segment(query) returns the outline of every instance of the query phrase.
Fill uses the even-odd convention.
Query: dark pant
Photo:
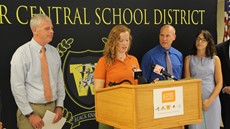
[[[230,129],[230,95],[221,93],[220,95],[221,105],[221,109],[223,110],[221,110],[223,125],[224,125],[224,129]]]
[[[50,110],[50,111],[54,112],[56,106],[55,102],[50,102],[52,103],[44,104],[32,104],[32,103],[30,104],[35,114],[39,115],[42,119],[44,117],[46,110]],[[30,122],[29,123],[29,119],[25,116],[22,113],[18,108],[17,113],[17,124],[19,129],[34,129]]]

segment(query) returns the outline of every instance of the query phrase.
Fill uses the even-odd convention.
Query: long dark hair
[[[190,55],[197,55],[196,40],[197,37],[201,34],[203,34],[204,38],[208,43],[206,49],[206,57],[211,57],[212,59],[215,54],[216,56],[216,50],[214,40],[212,34],[207,30],[202,30],[200,31],[196,34],[196,35],[193,46],[191,50]]]

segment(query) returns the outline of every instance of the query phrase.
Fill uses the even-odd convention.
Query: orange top
[[[104,56],[100,58],[97,64],[96,63],[96,68],[94,72],[94,79],[101,79],[105,80],[105,86],[103,87],[108,87],[109,82],[118,83],[124,80],[128,80],[132,82],[133,85],[135,85],[137,84],[137,80],[134,80],[134,75],[133,68],[140,69],[138,61],[135,56],[127,55],[127,56],[123,62],[118,59],[116,59],[114,63],[111,65],[107,65],[106,61]],[[128,82],[124,82],[123,84],[129,84]]]

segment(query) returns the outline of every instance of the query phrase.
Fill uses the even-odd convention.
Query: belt
[[[39,105],[46,105],[54,103],[56,101],[49,101],[51,102],[43,103],[37,103],[29,102],[30,104]]]

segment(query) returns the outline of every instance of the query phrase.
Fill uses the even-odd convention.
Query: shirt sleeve
[[[106,76],[106,62],[104,57],[103,57],[101,58],[100,58],[96,65],[96,67],[94,73],[94,79],[101,79],[105,80]]]
[[[11,61],[11,79],[10,77],[11,87],[12,93],[15,99],[17,105],[21,112],[25,115],[30,113],[33,111],[31,107],[27,98],[25,82],[26,76],[26,70],[28,69],[26,58],[22,55],[25,55],[19,50],[17,50],[14,54]]]
[[[64,107],[65,92],[64,86],[63,73],[61,67],[61,60],[59,54],[58,54],[60,67],[59,68],[58,74],[57,87],[57,95],[56,106],[59,106]]]

